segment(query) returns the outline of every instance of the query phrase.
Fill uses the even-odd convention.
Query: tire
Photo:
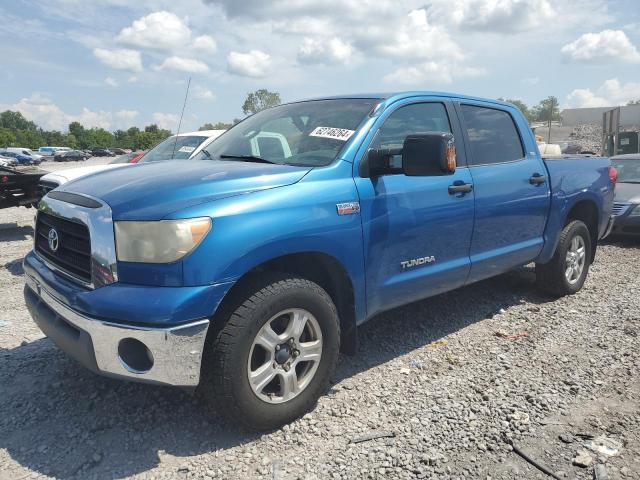
[[[574,219],[563,228],[555,253],[551,261],[545,264],[536,264],[536,280],[538,285],[542,290],[555,296],[562,296],[574,294],[581,290],[587,277],[592,255],[591,235],[585,223]],[[568,254],[575,249],[576,245],[583,246],[578,262],[579,272],[574,268],[569,276],[569,267],[576,265],[571,260],[577,256]]]
[[[217,329],[211,330],[204,352],[199,390],[204,399],[232,421],[252,430],[272,430],[290,422],[303,415],[312,408],[327,388],[337,362],[340,339],[339,321],[336,308],[327,292],[311,281],[284,274],[271,274],[261,281],[250,281],[240,298],[233,302],[232,312],[225,317],[224,309],[213,322],[224,321]],[[293,330],[287,330],[289,325],[295,325],[293,318],[303,319],[297,323],[303,325],[304,331],[298,342],[282,344]],[[268,349],[260,344],[257,335],[266,331],[280,333],[280,338],[269,337],[277,347]],[[249,379],[249,371],[256,373],[263,370],[268,377],[275,372],[274,379],[262,386],[256,385],[259,381]],[[294,372],[297,378],[294,384],[303,387],[294,395],[283,382],[285,378],[291,379]],[[313,356],[309,347],[321,352],[319,360],[306,362],[302,359]],[[292,366],[285,372],[286,364],[279,364],[288,355]],[[300,311],[307,314],[295,317]],[[281,331],[283,324],[288,327]],[[273,328],[269,331],[266,324]]]

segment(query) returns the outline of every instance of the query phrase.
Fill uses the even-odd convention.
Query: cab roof
[[[492,99],[471,96],[447,92],[431,91],[405,91],[403,92],[371,93],[362,93],[341,95],[318,97],[300,100],[292,103],[296,103],[308,101],[347,99],[368,99],[377,100],[382,103],[388,105],[397,101],[420,96],[430,96],[454,99],[474,101],[494,104],[497,105],[513,107],[510,103]]]

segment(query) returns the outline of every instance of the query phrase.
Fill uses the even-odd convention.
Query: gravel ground
[[[227,424],[216,414],[207,413],[197,398],[179,389],[135,384],[98,377],[75,364],[38,332],[23,304],[21,259],[31,247],[33,210],[21,209],[0,210],[0,381],[0,479],[46,478],[222,478],[239,479],[412,478],[525,479],[548,478],[512,451],[515,444],[562,478],[591,479],[603,466],[610,479],[640,479],[640,347],[640,242],[609,242],[601,247],[584,290],[575,296],[555,300],[535,292],[533,270],[526,268],[381,315],[361,328],[359,354],[354,357],[342,357],[329,392],[308,415],[281,430],[266,434],[247,433]],[[617,455],[607,457],[584,446],[602,435]],[[349,443],[371,433],[393,436]]]

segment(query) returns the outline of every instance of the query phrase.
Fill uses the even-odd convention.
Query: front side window
[[[481,165],[514,161],[524,158],[524,149],[518,131],[511,115],[506,111],[483,107],[468,105],[461,105],[465,127],[468,135],[474,165]]]
[[[440,103],[419,103],[408,105],[400,108],[390,115],[379,130],[370,148],[398,149],[402,148],[405,138],[409,135],[431,132],[446,132],[451,133],[451,129],[449,119],[444,104]]]
[[[404,106],[393,112],[385,121],[378,131],[370,147],[374,149],[402,149],[406,136],[417,134],[422,134],[430,132],[443,132],[452,133],[448,115],[443,103],[417,103]],[[393,155],[390,159],[390,166],[399,171],[402,166],[402,155]]]
[[[225,160],[264,161],[270,163],[304,166],[327,166],[335,160],[347,142],[355,133],[379,100],[373,99],[330,99],[286,104],[262,111],[248,118],[235,126],[202,150],[195,158],[206,160]]]

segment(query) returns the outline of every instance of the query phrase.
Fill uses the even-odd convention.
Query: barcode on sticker
[[[347,129],[336,128],[332,127],[316,127],[308,136],[327,138],[344,141],[347,141],[355,132],[355,131]]]
[[[183,146],[177,151],[181,152],[190,153],[194,151],[195,149],[195,147],[189,146]]]

